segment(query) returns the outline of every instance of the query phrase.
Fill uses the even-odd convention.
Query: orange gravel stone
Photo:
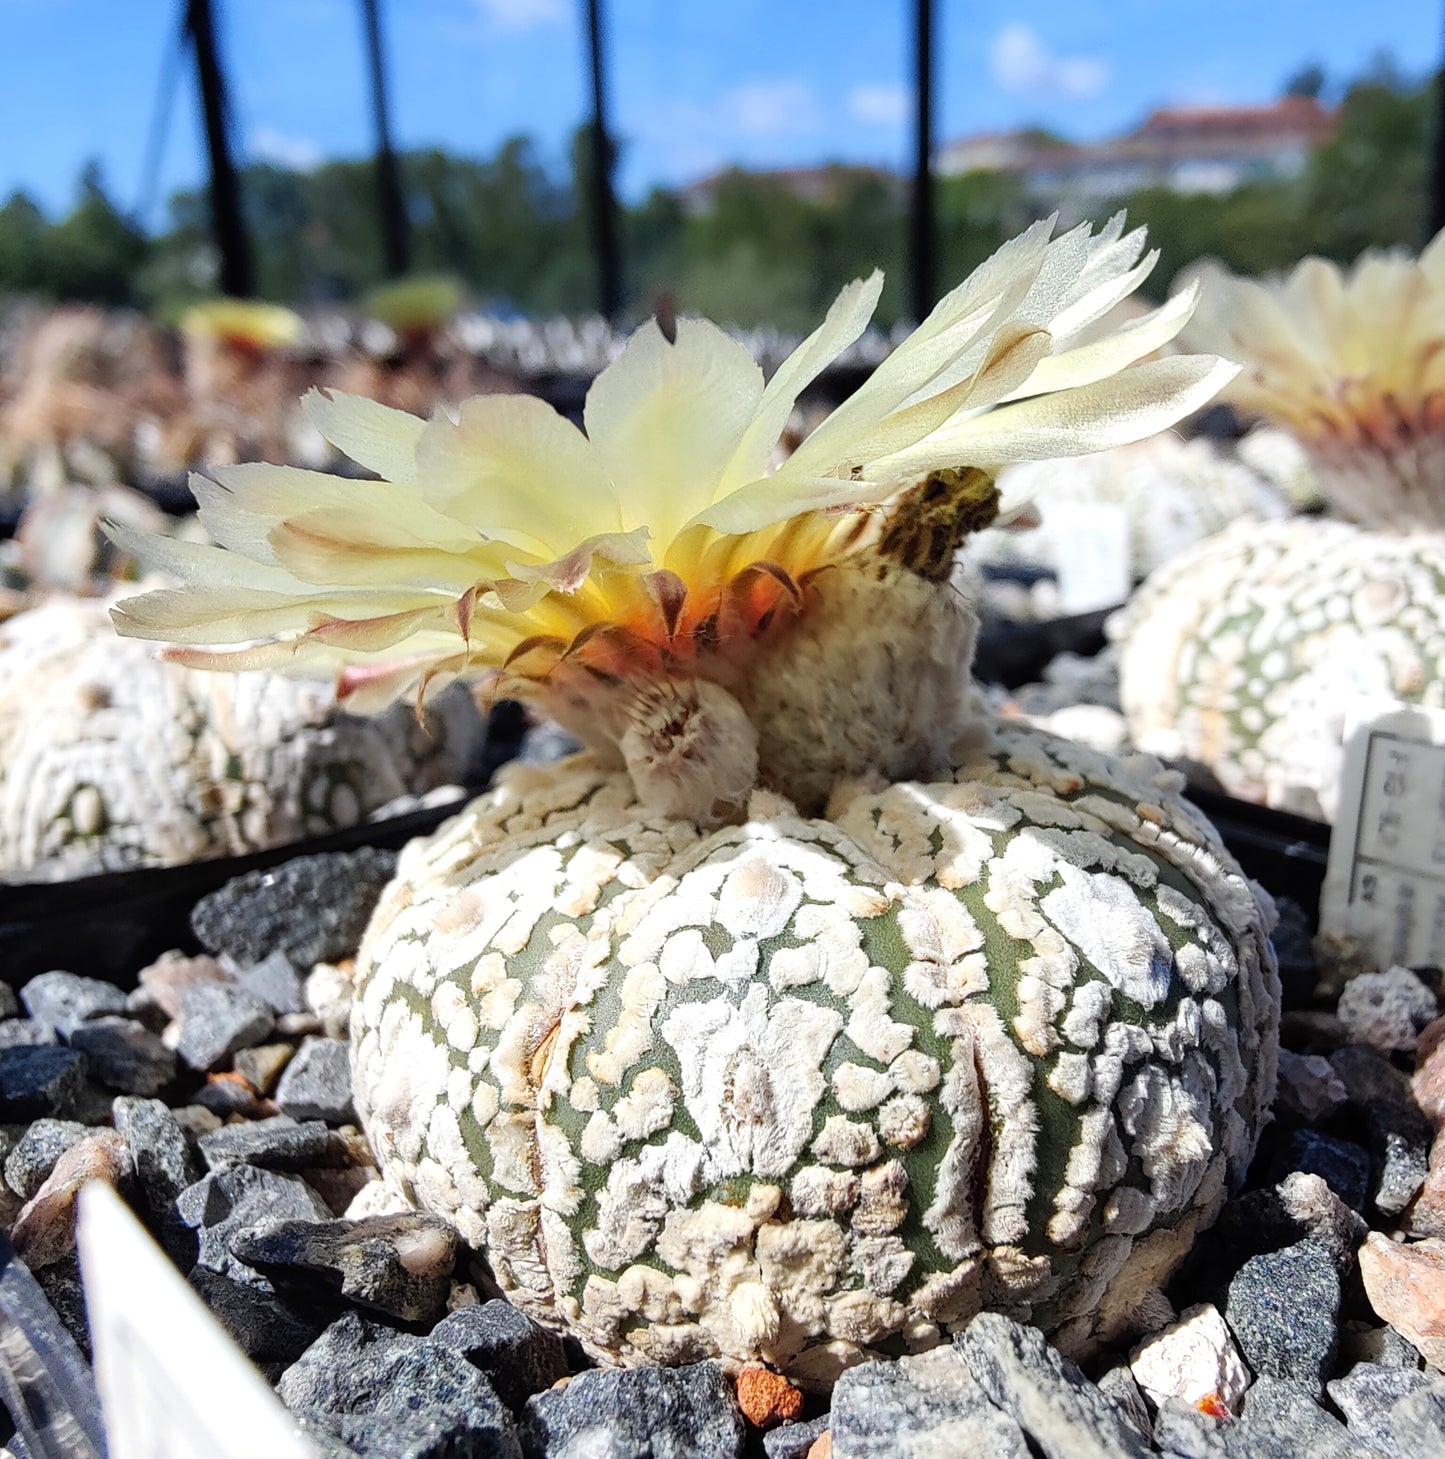
[[[781,1375],[761,1366],[744,1367],[736,1381],[738,1403],[747,1420],[761,1430],[796,1418],[802,1410],[803,1397],[799,1389]]]
[[[1414,1096],[1418,1106],[1432,1119],[1438,1131],[1445,1122],[1445,1016],[1429,1024],[1418,1036],[1416,1051],[1416,1070],[1412,1082]]]
[[[125,1139],[113,1129],[99,1129],[60,1155],[52,1172],[32,1198],[20,1209],[10,1233],[16,1253],[34,1270],[47,1266],[72,1253],[75,1243],[76,1200],[83,1185],[95,1178],[118,1188],[129,1173],[130,1155]]]
[[[1433,1238],[1399,1245],[1372,1231],[1358,1251],[1359,1266],[1366,1293],[1375,1312],[1415,1346],[1431,1366],[1445,1370],[1445,1241]]]
[[[824,1431],[812,1444],[808,1449],[805,1459],[832,1459],[831,1431]]]

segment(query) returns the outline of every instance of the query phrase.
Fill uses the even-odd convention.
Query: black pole
[[[1435,125],[1433,129],[1431,167],[1425,224],[1425,241],[1426,245],[1445,225],[1445,58],[1434,76]]]
[[[386,273],[392,279],[404,275],[410,267],[410,231],[397,160],[391,141],[380,25],[377,0],[361,0],[371,82],[373,110],[377,137],[376,166]]]
[[[216,49],[211,0],[187,0],[187,24],[194,44],[211,172],[210,200],[213,235],[221,257],[219,283],[223,293],[236,297],[249,297],[255,293],[253,260],[242,217],[238,179],[230,154],[225,120],[227,111],[225,85]]]
[[[613,320],[620,310],[620,274],[616,208],[612,179],[613,147],[607,123],[603,60],[601,0],[585,0],[593,107],[590,138],[592,227],[599,274],[599,308],[605,319]]]
[[[915,0],[915,92],[916,106],[914,171],[910,217],[910,307],[914,320],[922,321],[936,302],[935,274],[934,217],[932,83],[933,24],[932,0]]]

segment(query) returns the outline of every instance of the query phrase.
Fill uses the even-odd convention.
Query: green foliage
[[[1281,272],[1309,253],[1349,264],[1367,247],[1420,246],[1429,155],[1431,118],[1436,114],[1435,82],[1412,88],[1378,67],[1377,72],[1350,87],[1341,104],[1336,136],[1316,152],[1299,178],[1284,182],[1249,184],[1223,196],[1179,194],[1156,188],[1137,193],[1126,200],[1131,222],[1148,223],[1151,243],[1161,249],[1161,259],[1148,287],[1159,294],[1182,266],[1202,256],[1215,256],[1236,272],[1254,274]]]
[[[120,304],[131,301],[135,277],[148,249],[144,236],[119,214],[107,195],[98,166],[91,164],[83,172],[76,206],[62,221],[49,225],[33,202],[23,194],[14,194],[0,210],[0,289],[26,290],[57,298]]]
[[[889,327],[905,309],[906,185],[866,168],[837,164],[812,176],[805,197],[778,176],[734,171],[715,181],[711,205],[689,210],[685,198],[658,188],[619,217],[627,312],[640,318],[663,302],[739,325],[810,329],[842,285],[881,266],[888,274],[878,322]],[[1419,245],[1434,105],[1432,85],[1410,85],[1382,62],[1344,93],[1337,135],[1293,181],[1253,183],[1226,195],[1184,195],[1153,188],[1123,200],[1133,222],[1147,223],[1163,257],[1149,287],[1160,294],[1180,268],[1207,254],[1244,273],[1277,272],[1311,251],[1348,263],[1368,246]],[[599,294],[590,234],[591,137],[579,127],[564,170],[548,167],[527,138],[512,138],[490,159],[460,157],[432,148],[400,159],[412,230],[414,273],[451,276],[484,305],[539,314],[588,312]],[[68,217],[51,223],[23,193],[0,206],[0,289],[111,302],[143,302],[170,318],[217,287],[204,189],[175,194],[165,230],[145,240],[117,212],[92,168]],[[262,163],[245,168],[241,186],[262,298],[291,303],[361,298],[385,280],[374,162],[336,160],[304,174]],[[1042,206],[1008,174],[977,172],[936,182],[938,278],[947,288],[1030,222]],[[1326,82],[1317,67],[1305,67],[1288,83],[1293,94],[1315,94]]]

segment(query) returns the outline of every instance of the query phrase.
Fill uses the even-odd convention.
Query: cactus
[[[424,728],[403,705],[374,720],[341,713],[332,686],[274,676],[210,675],[156,661],[145,644],[116,641],[101,601],[57,598],[0,626],[0,878],[49,880],[249,852],[354,824],[396,797],[461,779],[484,731],[476,706],[463,690],[438,705]]]
[[[1441,704],[1445,632],[1445,490],[1441,360],[1445,254],[1443,233],[1416,260],[1403,252],[1366,252],[1346,273],[1322,258],[1305,258],[1284,281],[1248,282],[1216,269],[1187,337],[1246,362],[1226,391],[1238,407],[1292,433],[1303,447],[1321,495],[1347,522],[1305,520],[1232,529],[1165,567],[1151,579],[1118,625],[1122,698],[1134,742],[1162,754],[1198,762],[1232,794],[1331,821],[1335,814],[1343,735],[1351,721],[1400,703]]]
[[[1150,578],[1110,628],[1118,643],[1121,698],[1133,741],[1144,750],[1204,767],[1232,795],[1327,821],[1335,819],[1344,737],[1351,719],[1401,702],[1445,707],[1445,534],[1370,532],[1344,522],[1303,518],[1280,522],[1239,524],[1177,558]]]
[[[411,1199],[450,1218],[487,1257],[505,1293],[537,1319],[572,1332],[602,1362],[767,1361],[816,1386],[864,1355],[928,1347],[985,1306],[1049,1327],[1074,1352],[1117,1337],[1241,1180],[1273,1090],[1278,993],[1263,909],[1205,821],[1175,794],[1176,778],[1142,755],[1118,762],[1030,730],[1001,728],[945,781],[859,791],[819,818],[803,818],[785,798],[759,791],[743,824],[711,832],[647,814],[627,778],[584,755],[545,769],[521,767],[434,836],[410,845],[362,944],[353,1027],[357,1105],[385,1167]]]

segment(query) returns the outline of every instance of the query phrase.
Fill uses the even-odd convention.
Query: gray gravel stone
[[[196,1091],[191,1097],[196,1105],[209,1111],[223,1120],[236,1116],[249,1121],[257,1112],[257,1100],[250,1086],[241,1080],[219,1078],[209,1080]]]
[[[347,1164],[349,1152],[342,1141],[321,1121],[313,1120],[302,1123],[285,1114],[264,1119],[223,1125],[198,1139],[200,1153],[208,1168],[214,1171],[245,1165],[280,1171],[297,1172],[316,1167]]]
[[[20,998],[31,1017],[49,1026],[67,1039],[80,1022],[99,1015],[124,1012],[126,994],[115,985],[65,971],[50,971],[32,979],[21,989]]]
[[[1153,1429],[1161,1453],[1180,1459],[1385,1459],[1382,1451],[1361,1441],[1305,1394],[1291,1385],[1267,1377],[1257,1380],[1246,1396],[1244,1417],[1237,1422],[1223,1421],[1207,1416],[1181,1400],[1171,1399],[1159,1409]]]
[[[1074,1365],[1051,1348],[1038,1330],[1022,1326],[999,1314],[981,1312],[954,1341],[979,1384],[993,1402],[1016,1420],[1036,1447],[1049,1459],[1140,1459],[1151,1451],[1102,1393]]]
[[[458,1238],[454,1228],[439,1218],[413,1212],[351,1220],[286,1220],[233,1231],[227,1244],[236,1258],[268,1277],[276,1288],[304,1295],[323,1296],[338,1293],[356,1304],[408,1322],[431,1322],[444,1310],[456,1261]]]
[[[516,1411],[533,1394],[548,1389],[569,1371],[561,1338],[536,1323],[508,1302],[495,1299],[449,1313],[432,1330],[429,1338],[459,1352],[488,1376],[506,1406]]]
[[[260,998],[278,1015],[306,1011],[302,976],[284,950],[278,949],[259,961],[251,964],[230,964],[230,969],[239,984]]]
[[[1386,1216],[1397,1216],[1411,1203],[1425,1181],[1434,1133],[1429,1120],[1413,1102],[1386,1102],[1373,1105],[1367,1112],[1367,1126],[1372,1164],[1371,1197],[1377,1209]]]
[[[206,1304],[211,1313],[249,1358],[274,1379],[285,1366],[295,1362],[323,1331],[335,1312],[322,1312],[290,1301],[282,1294],[238,1281],[199,1265],[191,1271],[188,1282]]]
[[[1312,1399],[1308,1393],[1296,1385],[1266,1375],[1258,1377],[1245,1396],[1243,1422],[1235,1431],[1246,1438],[1250,1446],[1241,1452],[1248,1454],[1286,1454],[1311,1459],[1375,1459],[1375,1451],[1348,1432],[1347,1428]]]
[[[81,1122],[43,1118],[31,1124],[6,1157],[4,1165],[5,1184],[23,1200],[28,1200],[36,1193],[52,1171],[59,1157],[68,1149],[89,1135],[90,1128]]]
[[[1230,1283],[1224,1315],[1246,1362],[1257,1376],[1269,1376],[1296,1384],[1318,1398],[1337,1351],[1341,1283],[1334,1257],[1324,1241],[1313,1237],[1281,1250],[1249,1258]]]
[[[1128,1364],[1121,1364],[1103,1373],[1098,1382],[1099,1389],[1114,1405],[1124,1420],[1147,1442],[1152,1441],[1152,1421],[1148,1404]]]
[[[85,1089],[86,1059],[80,1052],[59,1046],[18,1046],[0,1049],[0,1121],[32,1120],[48,1116],[65,1117],[75,1112]]]
[[[354,1451],[359,1437],[367,1454],[388,1457],[418,1453],[438,1456],[494,1456],[498,1459],[522,1459],[515,1424],[486,1377],[457,1353],[427,1339],[383,1328],[349,1312],[332,1324],[282,1376],[276,1388],[283,1402],[322,1431],[341,1437]],[[374,1417],[378,1422],[338,1425],[326,1422],[324,1415]],[[390,1447],[389,1432],[408,1445],[421,1438],[437,1445],[421,1450]]]
[[[36,1269],[32,1273],[64,1327],[88,1361],[92,1356],[91,1343],[78,1257],[72,1253]]]
[[[1271,1167],[1272,1178],[1280,1181],[1296,1171],[1320,1176],[1347,1206],[1358,1211],[1363,1209],[1369,1197],[1371,1166],[1369,1153],[1357,1144],[1307,1128],[1292,1131],[1277,1149]]]
[[[12,985],[6,981],[0,980],[0,1020],[6,1020],[16,1017],[19,1012],[19,1003]]]
[[[0,1023],[0,1048],[27,1046],[55,1045],[59,1042],[58,1035],[49,1024],[33,1018],[12,1018]]]
[[[209,1174],[181,1193],[175,1204],[173,1221],[195,1233],[198,1243],[196,1263],[242,1283],[259,1286],[263,1290],[272,1290],[269,1281],[232,1255],[228,1243],[233,1232],[274,1220],[301,1219],[330,1220],[330,1213],[323,1200],[300,1177],[244,1165]]]
[[[943,1346],[927,1353],[893,1362],[867,1362],[844,1371],[834,1389],[829,1425],[834,1459],[943,1459],[947,1455],[975,1452],[1005,1459],[1029,1459],[1029,1448],[1021,1426],[992,1402],[971,1372],[961,1350]]]
[[[1394,966],[1382,972],[1361,974],[1346,985],[1338,1000],[1337,1015],[1349,1031],[1352,1041],[1370,1046],[1385,1052],[1414,1050],[1418,1033],[1437,1016],[1436,995],[1413,973],[1403,966]]]
[[[124,1137],[131,1152],[142,1202],[151,1222],[159,1224],[184,1190],[201,1179],[202,1165],[174,1114],[158,1099],[118,1096],[113,1103],[112,1110],[115,1127]]]
[[[274,1027],[274,1015],[261,999],[234,983],[201,982],[187,988],[181,998],[177,1052],[193,1069],[204,1071],[216,1066],[237,1050],[264,1041]]]
[[[152,1096],[175,1078],[176,1056],[157,1035],[133,1019],[106,1014],[78,1025],[70,1035],[70,1046],[86,1055],[91,1076],[123,1095]]]
[[[787,1423],[764,1434],[762,1442],[766,1459],[805,1459],[813,1443],[830,1427],[830,1415],[826,1413],[811,1420],[797,1423]]]
[[[268,870],[248,873],[201,899],[192,912],[192,926],[199,940],[214,953],[226,952],[237,964],[257,964],[277,951],[284,952],[296,968],[307,969],[320,960],[334,962],[355,952],[379,894],[394,872],[396,852],[365,849],[300,857]]]
[[[301,1119],[320,1119],[336,1124],[356,1122],[356,1113],[353,1107],[348,1045],[345,1041],[321,1037],[306,1038],[282,1073],[275,1095],[276,1104],[285,1113]]]
[[[729,1382],[718,1365],[710,1361],[679,1368],[594,1369],[577,1374],[566,1387],[537,1394],[527,1401],[521,1427],[522,1447],[528,1459],[679,1459],[721,1459],[742,1454],[745,1426]]]
[[[1417,1370],[1363,1363],[1355,1366],[1347,1376],[1330,1382],[1327,1387],[1330,1398],[1344,1415],[1350,1432],[1362,1441],[1375,1446],[1392,1459],[1416,1459],[1416,1454],[1398,1451],[1391,1435],[1392,1412],[1403,1398],[1420,1390],[1433,1389],[1445,1394],[1445,1384]]]
[[[1437,1385],[1406,1395],[1390,1413],[1390,1433],[1396,1452],[1411,1459],[1445,1452],[1445,1393]]]

